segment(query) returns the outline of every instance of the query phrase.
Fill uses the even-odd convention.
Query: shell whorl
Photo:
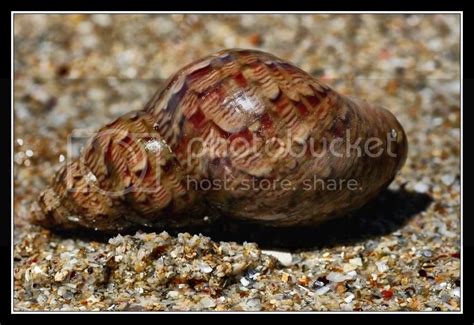
[[[102,128],[91,140],[79,159],[64,167],[55,178],[52,187],[43,192],[34,210],[34,217],[37,222],[50,227],[65,228],[90,228],[109,231],[117,231],[134,225],[179,224],[191,223],[209,213],[270,224],[275,226],[316,223],[360,207],[389,184],[406,159],[407,143],[403,128],[389,111],[362,101],[343,96],[295,66],[268,53],[249,50],[224,50],[197,61],[181,69],[166,82],[141,111],[128,113]],[[309,148],[320,149],[323,141],[336,142],[335,149],[343,149],[355,139],[380,138],[384,150],[389,146],[387,134],[395,137],[392,150],[396,153],[395,158],[384,151],[378,158],[355,154],[353,146],[345,155],[324,154],[315,157]],[[325,179],[358,179],[359,190],[304,190],[305,182],[315,177]],[[221,181],[219,189],[204,190],[190,186],[204,180],[210,182]],[[277,185],[267,189],[259,185],[271,181],[273,185],[285,181],[293,186],[286,190]],[[242,188],[242,183],[252,184],[252,189]]]

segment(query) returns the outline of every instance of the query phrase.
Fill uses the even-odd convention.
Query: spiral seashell
[[[78,159],[64,165],[55,177],[51,186],[43,192],[32,209],[33,221],[47,227],[61,229],[91,229],[114,232],[137,226],[179,226],[199,223],[212,217],[233,218],[275,226],[285,226],[315,224],[347,213],[362,206],[388,185],[406,160],[407,140],[403,128],[389,111],[361,100],[343,96],[295,66],[268,53],[251,50],[232,49],[218,52],[186,66],[173,75],[146,105],[143,110],[131,112],[102,127],[90,140]]]

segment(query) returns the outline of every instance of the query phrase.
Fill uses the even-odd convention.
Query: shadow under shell
[[[328,221],[316,226],[280,227],[273,227],[230,219],[222,217],[205,226],[197,226],[182,228],[146,228],[150,232],[157,232],[166,231],[172,235],[182,232],[188,232],[192,234],[202,234],[208,236],[215,241],[256,242],[261,248],[296,249],[309,249],[331,247],[341,245],[351,245],[364,240],[389,234],[401,228],[413,217],[426,209],[433,200],[429,195],[413,192],[409,192],[403,189],[395,191],[387,189],[362,208],[347,215]],[[68,236],[72,235],[87,240],[107,241],[110,236],[103,233],[97,233],[89,231],[72,232],[56,231],[59,236]],[[129,229],[125,234],[134,234],[138,229]]]

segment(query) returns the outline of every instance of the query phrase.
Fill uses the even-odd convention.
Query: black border
[[[1,119],[4,125],[0,130],[1,145],[1,150],[5,158],[1,159],[0,158],[3,184],[8,183],[8,188],[4,187],[4,196],[1,196],[1,201],[6,207],[1,211],[5,211],[4,216],[0,218],[1,222],[0,229],[0,266],[0,281],[0,301],[5,302],[0,304],[0,322],[4,323],[4,312],[9,311],[10,307],[11,279],[10,281],[11,269],[10,235],[11,223],[11,167],[10,163],[11,159],[11,128],[10,124],[11,116],[11,73],[10,62],[11,52],[10,13],[3,10],[0,17],[1,31],[4,36],[3,40],[5,44],[1,47],[5,50],[0,51],[2,66],[0,70],[0,89],[2,93],[0,95],[0,104],[3,109],[0,109]]]
[[[7,9],[2,10],[0,21],[4,44],[0,49],[2,67],[0,71],[0,88],[2,92],[0,96],[2,120],[4,125],[10,126],[11,113],[10,109],[11,97],[10,60],[11,46],[10,40],[11,30],[11,11],[50,10],[66,10],[70,11],[97,10],[112,10],[116,11],[129,10],[168,10],[182,10],[185,4],[169,1],[149,2],[152,6],[135,1],[112,1],[108,0],[89,2],[55,1],[24,1],[20,3],[9,4]],[[403,0],[391,1],[348,1],[344,5],[331,1],[293,1],[267,3],[254,1],[253,3],[238,1],[214,2],[196,1],[187,3],[185,10],[193,11],[222,10],[290,10],[345,11],[384,10],[392,11],[405,10],[409,11],[422,10],[443,10],[456,11],[465,9],[465,3],[458,0],[444,1],[407,1]],[[467,210],[464,210],[464,252],[463,261],[464,265],[463,292],[464,314],[420,314],[414,313],[398,315],[393,314],[357,315],[353,313],[340,315],[326,314],[305,315],[296,313],[294,314],[250,315],[260,317],[266,316],[277,317],[279,321],[291,316],[302,317],[318,317],[317,321],[325,321],[329,317],[334,316],[345,317],[344,321],[348,321],[347,316],[362,316],[364,322],[371,321],[380,324],[381,320],[387,316],[394,317],[397,323],[414,315],[416,322],[423,321],[445,323],[454,320],[461,323],[474,324],[474,316],[472,298],[472,277],[466,267],[474,257],[474,239],[467,230],[472,228],[472,221]],[[2,203],[9,207],[8,214],[0,218],[0,266],[0,325],[10,324],[14,321],[36,321],[38,316],[42,321],[46,316],[50,319],[57,315],[11,314],[11,250],[10,246],[11,212],[10,202],[12,188],[8,185],[8,190],[3,189],[1,193]],[[4,158],[0,160],[3,165],[1,170],[5,175],[1,178],[10,185],[11,168],[10,163],[11,157],[10,150],[11,142],[10,127],[1,127],[2,152],[7,152],[8,160]],[[474,89],[474,78],[471,71],[472,63],[469,55],[464,55],[464,90]],[[187,321],[198,321],[213,315],[193,315],[178,315],[187,317]],[[464,11],[464,34],[468,34],[469,15]],[[128,319],[119,319],[127,322],[133,315],[115,314],[90,315],[102,317],[121,315]],[[230,320],[241,321],[241,317],[245,317],[249,315],[226,315],[220,314]],[[470,105],[465,104],[464,115],[464,124],[465,128],[469,126],[467,117]],[[172,317],[176,315],[158,313],[153,315],[139,315],[146,316]],[[75,315],[79,322],[89,315]],[[467,102],[469,91],[464,91],[464,98]],[[463,47],[468,50],[468,38]],[[464,143],[469,144],[468,139],[464,136]],[[61,313],[60,318],[68,315]],[[468,169],[464,168],[464,172],[469,173]]]
[[[302,0],[282,1],[220,1],[183,1],[179,2],[167,1],[153,2],[101,0],[103,1],[63,1],[45,0],[41,1],[29,0],[25,0],[8,5],[10,10],[41,10],[45,11],[64,10],[93,11],[108,10],[121,11],[119,10],[130,11],[152,10],[161,11],[166,10],[207,11],[211,10],[260,11],[272,11],[277,10],[282,11],[286,10],[291,11],[380,11],[384,10],[395,11],[415,11],[434,10],[443,11],[457,11],[465,9],[465,2],[460,0],[442,1],[412,1],[408,0],[386,1],[375,0],[341,1],[306,1]]]

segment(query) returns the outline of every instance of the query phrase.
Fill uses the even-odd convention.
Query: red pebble
[[[393,296],[393,291],[391,290],[383,290],[382,293],[383,298],[387,300],[391,299]]]

